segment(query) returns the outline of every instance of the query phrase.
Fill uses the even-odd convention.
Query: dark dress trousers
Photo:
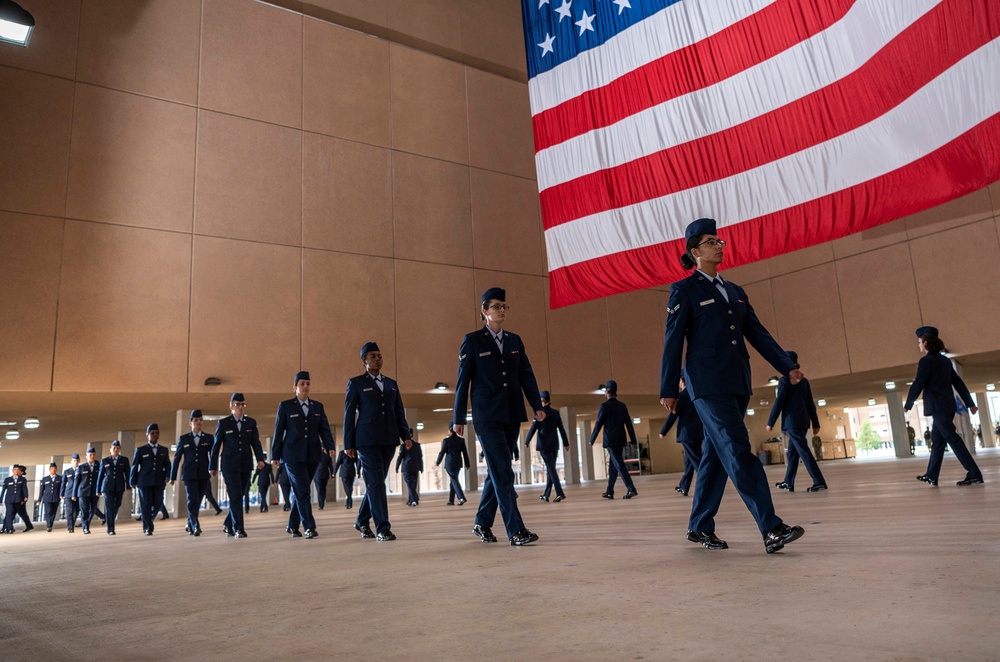
[[[419,504],[419,473],[424,471],[422,446],[414,440],[410,449],[406,450],[405,445],[400,444],[396,465],[397,472],[401,467],[404,480],[407,486],[408,495],[407,504]]]
[[[81,524],[84,532],[89,532],[91,522],[95,514],[98,500],[97,495],[99,464],[96,460],[92,463],[81,463],[77,469],[73,495],[77,498],[77,503],[80,510]]]
[[[459,352],[459,364],[453,418],[454,423],[465,425],[470,398],[475,421],[475,429],[480,439],[487,467],[487,477],[484,482],[475,522],[479,526],[492,528],[498,507],[508,535],[512,537],[526,528],[516,503],[517,498],[511,461],[512,448],[517,449],[520,424],[528,420],[524,399],[527,398],[533,412],[542,408],[536,380],[522,341],[517,334],[503,330],[501,349],[486,326],[464,336]]]
[[[57,474],[53,475],[49,474],[42,478],[39,485],[39,490],[38,503],[43,504],[44,510],[44,517],[47,529],[51,529],[58,513],[58,508],[62,483],[62,477]]]
[[[363,527],[369,525],[369,520],[373,518],[377,534],[391,530],[389,519],[385,482],[398,444],[410,436],[402,399],[395,381],[381,374],[382,388],[367,370],[361,375],[351,378],[346,387],[344,418],[344,439],[345,449],[356,449],[363,472],[366,491],[359,508],[356,524]]]
[[[214,437],[204,432],[199,434],[189,433],[183,435],[179,438],[171,469],[170,480],[175,481],[179,478],[184,481],[188,516],[188,526],[192,532],[200,529],[199,516],[203,499],[210,490],[211,480],[210,472],[211,462],[211,453],[214,443]],[[183,459],[183,468],[180,467]]]
[[[67,529],[70,533],[74,531],[75,523],[79,510],[78,503],[72,499],[73,492],[75,485],[75,478],[76,470],[70,466],[63,474],[60,492],[64,507],[64,512],[67,523]]]
[[[546,417],[544,421],[533,420],[524,445],[528,446],[537,431],[538,436],[536,447],[546,467],[547,479],[545,488],[542,496],[548,498],[554,486],[556,496],[565,496],[563,491],[556,467],[559,445],[559,434],[562,439],[564,448],[568,448],[569,441],[561,419],[560,413],[550,406],[545,406]]]
[[[465,495],[460,482],[459,473],[462,469],[471,467],[465,439],[452,432],[448,437],[444,439],[435,464],[440,465],[443,458],[445,471],[450,478],[450,482],[448,503],[454,503],[456,495],[460,501],[465,501]]]
[[[259,469],[254,472],[253,478],[256,479],[260,502],[260,512],[267,512],[269,509],[268,496],[269,487],[274,481],[274,476],[271,464],[265,462],[263,469]]]
[[[701,533],[715,533],[715,518],[729,477],[754,518],[762,536],[782,523],[775,513],[764,469],[752,449],[744,419],[751,392],[751,374],[747,341],[783,376],[795,369],[795,365],[758,319],[743,288],[727,281],[722,284],[725,295],[700,270],[673,284],[670,291],[661,372],[660,398],[677,398],[682,365],[687,378],[686,384],[705,431],[705,439],[688,529]]]
[[[809,448],[807,440],[810,428],[820,428],[817,412],[808,380],[804,378],[797,384],[793,384],[784,376],[779,379],[777,394],[766,425],[773,427],[780,413],[782,420],[781,430],[788,435],[789,442],[786,471],[784,482],[793,487],[797,471],[799,459],[804,463],[814,485],[825,484],[825,479]]]
[[[324,510],[327,497],[328,487],[328,483],[332,476],[333,459],[327,452],[320,455],[319,463],[313,478],[317,493],[317,504],[320,510]]]
[[[311,497],[311,485],[322,454],[334,452],[335,446],[329,422],[322,403],[310,399],[307,403],[308,415],[298,399],[294,397],[280,403],[278,407],[272,445],[272,458],[283,463],[290,483],[292,499],[288,525],[293,530],[298,529],[300,524],[307,530],[314,530],[316,525],[312,514]]]
[[[676,422],[677,428],[676,441],[681,444],[684,452],[684,470],[678,486],[686,496],[689,490],[691,482],[701,460],[704,435],[704,430],[687,388],[679,393],[677,400],[676,411],[669,414],[660,431],[660,435],[665,436]]]
[[[130,485],[138,488],[140,499],[140,511],[144,532],[152,533],[154,529],[154,522],[157,514],[163,507],[164,488],[169,475],[170,466],[169,451],[165,446],[158,444],[154,446],[148,443],[136,448],[132,461],[130,480]]]
[[[123,499],[123,495],[128,488],[130,469],[129,459],[124,456],[120,455],[116,458],[109,456],[102,459],[98,475],[98,492],[104,496],[105,502],[105,511],[107,531],[111,533],[115,533],[115,522]]]
[[[15,515],[19,515],[25,524],[25,531],[32,530],[33,526],[25,508],[25,504],[28,499],[28,490],[27,481],[24,476],[8,476],[4,480],[0,494],[0,500],[4,505],[5,510],[3,524],[3,531],[13,532],[13,523]]]
[[[237,532],[245,530],[243,502],[250,488],[251,474],[255,467],[255,462],[263,462],[263,454],[257,422],[252,418],[244,416],[238,421],[231,415],[218,421],[211,453],[211,470],[221,471],[226,487],[229,499],[229,509],[223,525]]]
[[[627,440],[637,446],[637,440],[633,425],[631,416],[626,405],[614,397],[610,397],[600,406],[590,441],[590,446],[595,443],[598,435],[603,428],[603,446],[609,453],[608,482],[606,494],[613,496],[615,484],[619,475],[629,494],[635,492],[635,487],[630,475],[624,463],[623,450]]]
[[[282,494],[283,502],[283,509],[288,512],[291,508],[291,484],[284,464],[280,464],[275,475],[275,480]]]
[[[345,507],[349,509],[353,507],[353,496],[354,484],[357,474],[357,458],[351,459],[343,449],[338,454],[337,460],[333,469],[334,474],[338,475],[342,483],[346,497],[345,500]]]
[[[938,352],[928,352],[919,362],[916,376],[909,390],[904,409],[911,409],[916,399],[923,393],[924,414],[932,417],[931,439],[932,443],[928,465],[925,476],[936,483],[939,478],[946,444],[951,447],[955,455],[967,472],[966,478],[983,480],[982,472],[955,428],[954,417],[957,412],[955,392],[968,407],[976,406],[967,387],[955,370],[949,358]]]

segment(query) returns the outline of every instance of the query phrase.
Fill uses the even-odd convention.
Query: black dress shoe
[[[702,545],[707,549],[712,550],[717,550],[728,549],[728,545],[725,541],[720,539],[713,533],[703,533],[688,530],[687,537],[689,541],[698,543]]]
[[[614,495],[606,492],[602,493],[601,497],[605,499],[614,499]]]
[[[147,530],[145,532],[144,530],[144,535],[148,536],[152,536],[154,532]]]
[[[981,476],[976,478],[967,478],[963,480],[956,483],[957,486],[968,486],[978,484],[982,484],[985,482]]]
[[[554,502],[559,502],[565,499],[566,498],[565,495],[558,495],[554,500]]]
[[[381,532],[377,534],[377,541],[389,541],[396,540],[396,536],[390,530],[386,530],[388,531]]]
[[[106,519],[100,519],[101,525],[106,525]]]
[[[226,534],[227,537],[235,537],[237,532],[234,528],[230,527],[225,527],[224,530]]]
[[[191,524],[186,524],[184,528],[185,532],[190,533],[192,532],[190,525]]]
[[[467,501],[468,500],[464,498],[460,498],[462,499],[459,499],[457,505],[462,506],[460,505],[464,505]]]
[[[533,543],[539,539],[538,535],[533,533],[526,529],[523,529],[516,533],[509,539],[510,545],[515,546],[521,546]]]
[[[452,501],[450,501],[445,504],[448,506],[453,506],[456,504]]]
[[[625,499],[630,499],[637,496],[637,491],[633,490],[628,492],[626,492],[628,493],[621,498]]]
[[[932,486],[937,486],[939,481],[931,479],[925,475],[920,475],[915,478],[919,481],[924,482]]]
[[[776,483],[775,486],[776,488],[786,490],[790,492],[794,492],[794,486],[786,482],[782,481],[783,482]]]
[[[302,537],[302,532],[298,529],[293,529],[290,527],[286,527],[286,533],[290,534],[294,538]]]
[[[807,488],[807,492],[810,493],[826,490],[829,488],[825,483],[818,483],[820,484],[815,484]]]
[[[248,538],[247,534],[244,530],[240,530],[236,532],[236,538]]]
[[[111,536],[115,536],[116,534],[116,532],[114,531],[111,531],[107,532],[107,535]]]
[[[170,518],[169,514],[165,513],[163,513],[160,518],[162,520],[166,520]]]
[[[549,497],[542,495],[538,497],[540,498],[539,499],[544,502],[549,502]]]
[[[355,522],[354,527],[356,531],[360,532],[361,538],[366,539],[370,539],[376,537],[374,532],[373,532],[368,524],[366,524],[363,526],[356,523]]]
[[[200,527],[195,529],[192,535],[196,537],[198,537],[201,535],[202,531]]]
[[[314,529],[305,529],[305,532],[304,537],[308,539],[312,539],[318,537],[318,532]]]
[[[85,528],[83,531],[84,534],[90,534],[90,532],[89,528]],[[31,529],[27,529],[26,531],[30,530]]]
[[[479,537],[484,543],[493,543],[497,542],[497,539],[489,527],[476,524],[473,529],[473,533]]]
[[[764,538],[765,547],[768,554],[776,552],[782,549],[784,545],[794,541],[801,537],[804,533],[804,529],[800,526],[794,526],[790,527],[786,524],[782,523],[767,533]]]
[[[46,530],[47,532],[51,532],[52,531],[52,527],[47,527]]]
[[[688,492],[678,485],[676,488],[675,486],[675,492],[676,492],[684,496],[687,496]]]

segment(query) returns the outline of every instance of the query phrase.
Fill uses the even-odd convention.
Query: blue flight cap
[[[147,426],[146,432],[147,434],[152,431],[155,430],[159,431],[158,424],[154,423],[152,423]]]
[[[717,235],[717,225],[716,220],[709,218],[701,218],[694,221],[688,225],[685,231],[685,239],[688,240],[697,235]]]
[[[605,388],[606,392],[614,394],[617,393],[617,381],[608,379],[605,384]]]
[[[115,440],[111,442],[111,446],[116,446],[120,447],[121,445],[120,441],[116,440]]]
[[[916,330],[916,336],[918,337],[925,336],[937,338],[939,334],[937,327],[927,326],[922,326]]]
[[[96,449],[93,447],[89,447],[86,452],[87,453],[96,453]]]
[[[454,422],[449,422],[448,425],[448,429],[451,431],[455,430],[454,429]]]
[[[75,453],[71,455],[71,459],[74,459],[79,460],[80,458],[79,454]]]
[[[296,383],[301,380],[311,381],[308,371],[300,371],[296,373],[293,383]]]
[[[540,392],[540,399],[548,401],[551,399],[549,391],[545,390],[544,390]]]
[[[792,362],[797,364],[798,362],[798,356],[796,352],[792,351],[787,351],[786,353],[788,357]]]
[[[485,291],[482,297],[482,303],[485,305],[488,300],[495,300],[505,302],[506,298],[506,293],[504,289],[496,287],[492,287]]]
[[[236,392],[231,395],[230,402],[245,402],[245,399],[243,393]]]
[[[360,351],[360,355],[363,360],[365,355],[370,352],[379,352],[381,351],[377,343],[373,341],[365,342]]]
[[[190,419],[198,418],[202,418],[203,414],[201,410],[199,409],[195,409],[191,411],[190,415]]]

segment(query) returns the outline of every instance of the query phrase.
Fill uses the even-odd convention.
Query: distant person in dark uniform
[[[246,404],[243,393],[233,393],[230,402],[231,415],[218,421],[211,453],[210,475],[215,476],[221,470],[229,498],[229,511],[224,521],[223,529],[227,537],[246,538],[243,504],[244,496],[248,493],[255,459],[258,471],[263,465],[263,452],[259,436],[259,429],[255,419],[245,416]]]
[[[916,376],[909,390],[903,410],[909,412],[917,398],[923,393],[924,413],[932,417],[931,437],[933,441],[927,471],[916,479],[937,486],[946,446],[950,446],[955,455],[967,472],[964,479],[957,482],[960,487],[984,483],[983,474],[960,436],[955,431],[954,417],[957,412],[955,391],[973,414],[978,411],[965,383],[955,371],[950,359],[944,356],[945,346],[935,327],[925,326],[917,329],[918,349],[926,355],[920,359]]]
[[[302,537],[299,524],[305,529],[305,537],[309,539],[317,537],[316,524],[312,513],[311,498],[311,483],[319,464],[321,455],[334,453],[336,449],[329,422],[322,403],[309,398],[311,383],[309,372],[301,371],[295,375],[293,382],[295,397],[280,403],[278,407],[272,445],[272,465],[283,464],[291,485],[292,503],[286,531],[294,537]]]
[[[512,449],[517,450],[521,423],[528,420],[524,402],[526,396],[538,421],[544,421],[545,417],[536,380],[522,340],[519,336],[504,329],[508,308],[505,290],[493,286],[482,295],[480,314],[485,323],[483,328],[465,335],[459,351],[459,364],[453,417],[455,433],[460,437],[464,434],[470,395],[476,430],[481,441],[487,469],[473,531],[484,543],[495,543],[497,539],[491,528],[499,509],[511,545],[520,546],[535,542],[540,537],[526,528],[516,503],[517,498],[511,461]]]
[[[407,506],[416,507],[419,503],[419,474],[424,471],[422,446],[414,439],[409,449],[401,443],[396,464],[396,471],[399,472],[401,467],[404,480],[407,487]],[[413,432],[411,428],[410,433],[411,437]]]
[[[545,417],[543,421],[535,419],[529,429],[525,442],[525,446],[529,446],[532,438],[537,433],[536,449],[539,453],[546,468],[547,481],[543,493],[539,499],[548,503],[553,487],[556,493],[555,502],[560,502],[566,498],[559,478],[556,463],[558,457],[559,439],[561,434],[563,449],[569,449],[569,441],[558,410],[551,408],[550,391],[544,390],[539,393]]]
[[[603,427],[603,447],[608,450],[609,460],[607,489],[601,496],[607,499],[614,499],[614,487],[619,475],[627,490],[622,499],[630,499],[637,496],[637,491],[624,463],[623,452],[626,441],[626,432],[628,437],[628,442],[637,447],[638,443],[631,416],[626,405],[617,399],[617,383],[613,380],[608,380],[605,385],[605,402],[600,406],[589,443],[592,447]]]
[[[450,478],[448,505],[454,505],[456,495],[458,498],[458,505],[464,505],[467,500],[460,481],[459,474],[463,467],[467,469],[471,466],[465,440],[454,432],[454,424],[449,422],[450,435],[444,439],[435,465],[440,466],[444,459],[445,472]]]
[[[764,469],[752,450],[744,420],[751,393],[751,373],[746,340],[782,375],[787,375],[794,385],[804,376],[757,318],[744,290],[718,276],[717,271],[723,260],[726,242],[717,237],[715,220],[704,218],[690,223],[685,231],[686,249],[680,260],[685,269],[698,268],[692,275],[671,285],[661,369],[660,403],[675,413],[679,391],[678,385],[683,365],[692,401],[704,427],[705,441],[694,494],[687,538],[710,549],[724,549],[729,546],[715,535],[715,518],[729,477],[753,516],[762,535],[767,553],[774,553],[804,534],[802,527],[785,525],[775,513]]]
[[[180,436],[171,469],[170,478],[171,486],[179,477],[184,481],[188,517],[185,529],[191,536],[201,536],[201,530],[199,518],[203,499],[210,490],[211,482],[210,468],[211,462],[211,453],[214,442],[214,436],[203,432],[203,416],[201,410],[196,409],[191,411],[189,421],[191,431]],[[181,470],[181,460],[183,459],[183,469]]]
[[[90,525],[95,513],[98,501],[97,490],[97,481],[99,469],[99,464],[96,460],[96,450],[91,447],[86,450],[87,462],[80,464],[77,470],[73,494],[80,508],[81,525],[84,534],[90,534]]]
[[[684,496],[688,495],[692,480],[701,460],[704,436],[704,430],[682,376],[680,380],[680,391],[674,411],[669,414],[659,433],[660,438],[664,438],[676,421],[677,426],[676,441],[682,445],[683,451],[683,472],[680,482],[674,490]]]
[[[283,511],[288,512],[291,508],[291,484],[287,473],[283,465],[279,465],[275,474],[276,476],[275,480],[278,485],[282,495],[283,503]]]
[[[828,489],[825,479],[807,444],[807,435],[811,423],[813,435],[818,435],[820,430],[817,412],[808,379],[802,378],[797,384],[792,384],[786,376],[782,376],[779,380],[776,398],[767,421],[766,430],[770,432],[779,415],[782,417],[782,432],[788,436],[789,443],[787,457],[786,473],[783,481],[776,484],[777,488],[792,492],[800,458],[814,482],[806,492],[816,492]],[[800,369],[797,352],[788,351],[787,356],[795,365],[795,369]]]
[[[121,444],[117,439],[111,443],[111,455],[102,460],[98,476],[98,495],[103,495],[105,502],[107,532],[110,537],[116,535],[115,528],[115,522],[123,499],[123,495],[128,488],[130,471],[129,459],[120,456]]]
[[[345,502],[345,508],[350,510],[353,506],[353,496],[354,484],[357,474],[357,458],[350,458],[345,451],[341,450],[338,455],[337,460],[332,471],[340,477],[346,497]]]
[[[911,456],[915,455],[916,441],[916,434],[914,428],[907,421],[906,427],[908,440],[910,451]]]
[[[75,529],[75,524],[79,511],[78,503],[73,496],[75,485],[75,481],[76,471],[79,465],[79,454],[74,453],[71,457],[71,467],[64,472],[60,490],[60,494],[64,507],[64,512],[66,519],[68,532],[73,533]]]
[[[257,469],[252,478],[256,481],[260,502],[260,513],[269,512],[269,491],[270,485],[274,482],[274,478],[272,466],[268,462],[267,453],[263,453],[264,462],[264,466]]]
[[[49,474],[41,479],[39,486],[39,491],[37,503],[44,506],[44,517],[47,531],[51,533],[58,510],[62,482],[62,478],[58,473],[58,466],[54,463],[50,463],[49,468]]]
[[[320,455],[319,464],[314,475],[313,480],[316,487],[318,508],[323,511],[327,498],[328,488],[328,484],[332,476],[333,459],[329,453],[324,453]]]
[[[361,348],[360,355],[366,369],[364,373],[349,380],[346,389],[344,417],[344,446],[349,457],[359,457],[366,488],[354,527],[365,538],[375,537],[380,541],[396,540],[389,519],[385,483],[397,445],[401,441],[408,450],[413,444],[397,382],[381,374],[383,362],[381,351],[375,342],[368,342]],[[376,528],[373,534],[369,524],[370,519],[374,520]]]
[[[164,490],[169,475],[170,461],[168,449],[158,444],[159,430],[157,423],[152,423],[147,428],[146,434],[148,443],[136,448],[132,461],[130,480],[130,485],[138,488],[140,499],[140,510],[144,535],[153,536],[155,516],[163,507]]]
[[[14,534],[14,517],[19,516],[25,525],[25,532],[30,531],[34,528],[25,506],[29,498],[27,482],[23,474],[26,468],[16,464],[11,467],[11,475],[4,479],[3,485],[0,491],[0,502],[4,504],[5,512],[1,533]]]
[[[932,448],[932,437],[931,428],[927,427],[923,435],[925,443],[925,447],[930,451]]]

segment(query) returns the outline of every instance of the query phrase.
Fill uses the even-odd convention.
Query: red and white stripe
[[[678,262],[686,223],[701,216],[715,217],[732,245],[726,265],[733,266],[834,239],[927,208],[1000,179],[997,124],[1000,111],[1000,4],[995,0],[708,0],[675,4],[585,54],[533,79],[530,83],[537,152],[536,158],[554,307],[676,280],[683,275]],[[674,25],[670,35],[649,37]],[[595,71],[598,86],[587,75]]]

